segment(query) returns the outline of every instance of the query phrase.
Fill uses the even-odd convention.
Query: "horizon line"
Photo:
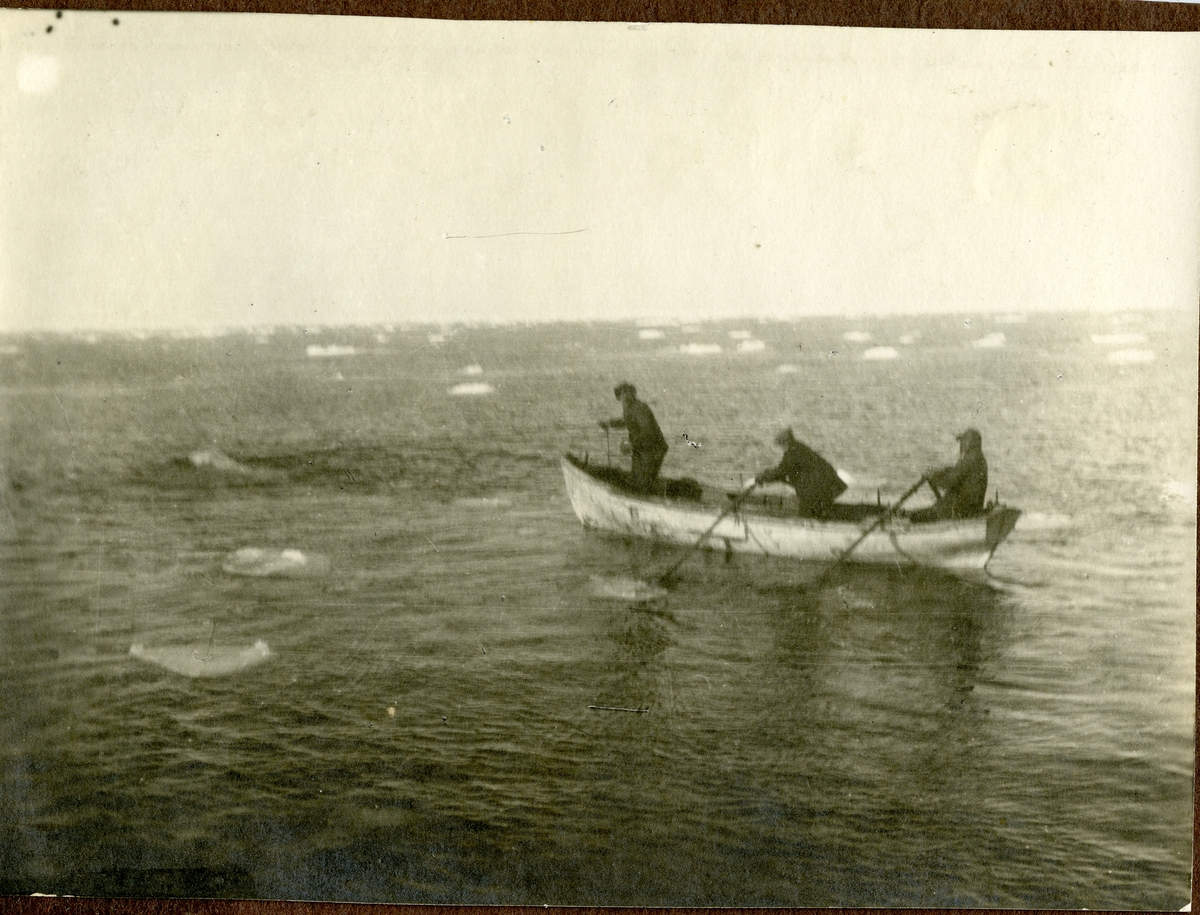
[[[1131,309],[1071,307],[1037,308],[1024,311],[1004,310],[972,311],[928,311],[858,312],[852,313],[830,312],[790,316],[768,315],[734,315],[700,318],[688,320],[676,316],[648,317],[465,318],[452,320],[416,319],[302,323],[287,321],[266,324],[236,323],[201,326],[167,325],[117,328],[82,325],[66,328],[35,326],[20,329],[0,327],[0,337],[15,337],[37,335],[143,337],[170,337],[181,338],[222,336],[241,333],[260,334],[284,331],[302,332],[350,329],[400,331],[412,330],[569,324],[583,325],[624,324],[647,328],[660,328],[713,325],[733,322],[784,323],[840,318],[850,321],[863,321],[942,317],[947,318],[980,317],[998,323],[1019,323],[1034,315],[1081,314],[1120,316],[1173,313],[1186,314],[1190,309],[1181,306],[1163,305]],[[1200,301],[1191,310],[1200,310]]]

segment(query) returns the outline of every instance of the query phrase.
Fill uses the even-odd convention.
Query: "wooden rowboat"
[[[845,561],[890,566],[922,566],[953,571],[982,570],[1015,526],[1021,511],[995,503],[983,515],[969,519],[914,523],[906,512],[898,512],[878,523],[886,507],[837,503],[826,519],[800,518],[781,507],[772,510],[769,500],[760,497],[723,505],[699,499],[699,486],[689,481],[668,481],[661,495],[636,494],[620,485],[624,475],[620,470],[591,464],[568,453],[562,463],[568,498],[583,527],[622,536],[692,546],[704,537],[703,547],[713,550],[774,556],[802,561],[821,562],[837,561],[872,525],[879,524],[852,551]]]

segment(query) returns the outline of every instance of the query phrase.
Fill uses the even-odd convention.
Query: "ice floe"
[[[470,382],[456,385],[450,389],[450,394],[456,396],[481,396],[490,394],[494,392],[494,388],[491,384],[484,382]]]
[[[1129,346],[1146,343],[1147,339],[1146,335],[1142,333],[1119,333],[1117,334],[1096,334],[1091,336],[1091,340],[1095,344],[1109,346]]]
[[[656,340],[663,339],[665,335],[662,330],[655,328],[649,328],[645,329],[639,330],[638,335],[639,339],[644,340]]]
[[[356,350],[353,346],[333,344],[326,346],[314,345],[306,346],[306,352],[309,357],[318,358],[346,356],[352,356],[356,354]]]
[[[1162,485],[1162,497],[1164,501],[1185,500],[1195,501],[1197,494],[1197,487],[1195,481],[1189,482],[1174,480],[1169,480]]]
[[[666,596],[668,592],[662,587],[652,583],[628,577],[591,576],[588,583],[593,596],[603,598],[636,603],[653,601]]]
[[[788,363],[790,364],[782,364],[776,367],[775,372],[781,374],[792,374],[797,373],[801,370],[798,365]]]
[[[976,348],[995,348],[1004,347],[1006,340],[1005,334],[1001,332],[990,333],[972,342],[972,346]]]
[[[842,334],[842,339],[851,342],[857,342],[861,343],[869,341],[871,338],[871,334],[863,331],[849,331]]]
[[[460,370],[460,374],[471,376],[483,375],[483,368],[477,364],[473,364],[464,367]]]
[[[249,547],[238,550],[229,556],[221,568],[229,574],[253,577],[304,577],[323,574],[328,571],[329,563],[327,558],[318,554],[307,554],[297,549],[271,549]]]
[[[209,468],[223,472],[242,474],[248,474],[253,473],[251,469],[219,451],[198,451],[191,453],[188,457],[189,463],[198,468]]]
[[[182,647],[148,648],[140,643],[133,644],[129,651],[130,655],[143,661],[155,664],[174,673],[193,678],[226,676],[259,664],[272,655],[266,642],[260,639],[248,648],[238,649],[223,647],[190,648]]]
[[[1152,350],[1136,349],[1128,349],[1111,352],[1106,356],[1109,362],[1117,364],[1128,364],[1147,363],[1155,360],[1155,354]]]
[[[862,353],[863,360],[890,360],[898,358],[899,354],[897,350],[893,347],[887,346],[869,348]]]
[[[766,346],[765,341],[754,339],[747,339],[742,341],[737,345],[737,350],[744,353],[759,352],[765,350]]]
[[[722,352],[722,347],[718,344],[711,344],[693,343],[680,345],[679,351],[684,354],[689,355],[705,355],[718,354]]]
[[[749,340],[752,336],[751,331],[741,330],[729,331],[729,338],[736,340]]]

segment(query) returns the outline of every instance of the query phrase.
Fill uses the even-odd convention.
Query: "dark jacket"
[[[969,518],[983,513],[988,481],[988,469],[986,460],[981,449],[973,449],[962,455],[954,466],[943,468],[929,475],[928,479],[938,496],[938,500],[934,508],[939,518]]]
[[[846,485],[837,474],[835,468],[813,450],[798,441],[793,440],[788,445],[779,466],[756,476],[759,482],[785,482],[794,488],[800,500],[801,514],[816,514],[826,510],[840,494],[846,490]]]
[[[656,456],[665,455],[668,449],[666,440],[650,408],[643,402],[633,397],[623,403],[623,417],[610,421],[609,426],[615,428],[625,428],[628,433],[630,448],[633,456]]]

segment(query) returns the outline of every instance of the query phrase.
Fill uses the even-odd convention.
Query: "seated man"
[[[960,444],[960,457],[955,465],[927,471],[925,478],[938,500],[933,506],[912,513],[911,519],[918,522],[969,518],[983,514],[988,480],[988,466],[982,450],[981,434],[971,427],[956,437]]]
[[[614,389],[614,396],[622,402],[623,414],[620,418],[600,422],[601,428],[626,428],[628,435],[632,461],[631,474],[633,487],[640,492],[649,493],[654,489],[658,474],[668,449],[666,440],[650,408],[636,397],[636,388],[627,382],[623,382]]]
[[[756,476],[756,483],[785,482],[795,489],[798,499],[798,514],[803,517],[819,518],[824,516],[837,497],[848,488],[832,466],[819,455],[796,439],[791,428],[787,428],[777,436],[775,442],[786,449],[779,465]]]

